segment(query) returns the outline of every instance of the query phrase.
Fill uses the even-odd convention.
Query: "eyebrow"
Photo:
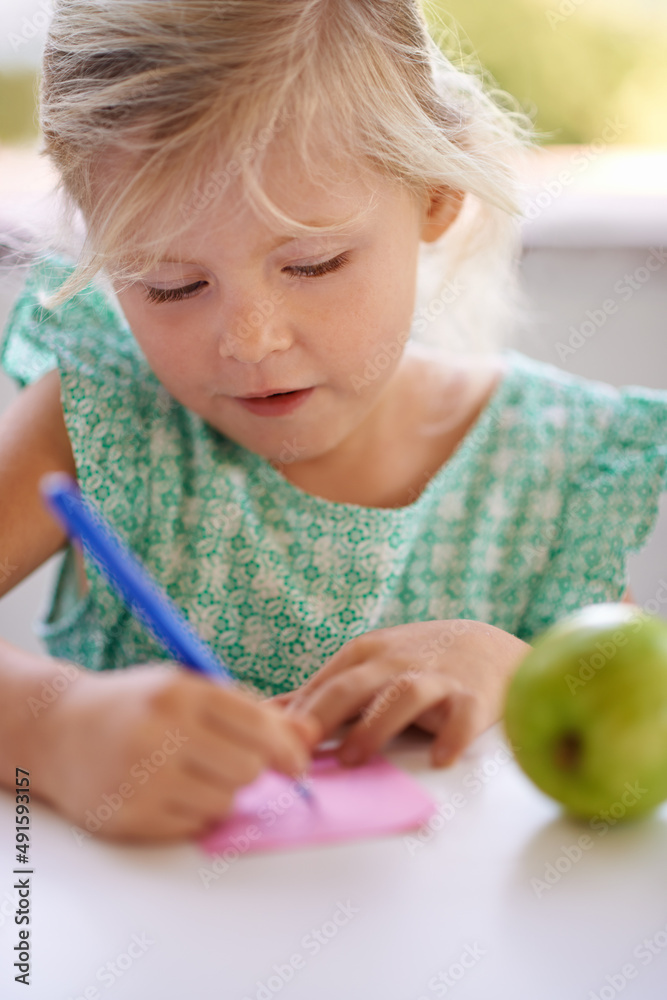
[[[296,240],[301,239],[311,239],[320,236],[347,235],[347,233],[341,233],[340,229],[326,229],[318,226],[318,232],[308,233],[298,233],[284,234],[276,239],[267,249],[270,252]],[[304,224],[308,226],[317,226],[317,222],[311,221]]]
[[[348,237],[352,235],[351,230],[347,229],[343,230],[338,226],[334,226],[329,229],[319,226],[318,232],[308,233],[295,233],[283,234],[266,247],[266,252],[270,253],[289,243],[294,242],[300,239],[312,239],[317,237],[338,236]],[[200,266],[201,262],[197,261],[191,261],[180,259],[175,255],[159,259],[156,264],[170,263],[189,264]],[[313,226],[318,226],[317,221],[309,221],[304,225]]]

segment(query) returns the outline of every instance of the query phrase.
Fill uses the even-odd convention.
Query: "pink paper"
[[[270,771],[237,793],[234,812],[215,829],[200,839],[200,845],[212,855],[231,848],[236,855],[250,852],[372,837],[416,828],[426,822],[435,810],[435,803],[416,781],[378,754],[365,764],[351,768],[341,767],[332,753],[314,759],[305,782],[312,799],[305,799],[292,779]]]

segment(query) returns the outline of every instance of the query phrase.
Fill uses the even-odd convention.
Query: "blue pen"
[[[103,518],[101,514],[82,494],[75,480],[65,472],[54,472],[43,476],[40,481],[40,490],[48,506],[71,537],[79,538],[86,550],[137,617],[177,661],[187,668],[207,675],[225,685],[234,684],[234,679],[227,667],[198,635],[165,591],[160,588],[137,558]],[[311,792],[302,782],[296,781],[300,792],[306,798],[311,799]]]

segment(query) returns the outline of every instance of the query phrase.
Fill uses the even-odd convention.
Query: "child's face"
[[[172,396],[224,435],[275,462],[304,461],[326,455],[359,431],[358,444],[371,440],[391,410],[392,388],[400,383],[403,370],[401,359],[414,311],[419,238],[434,238],[426,218],[427,204],[378,174],[374,179],[375,205],[348,235],[307,236],[275,246],[286,234],[268,227],[243,200],[240,188],[229,185],[218,207],[195,211],[192,224],[169,260],[137,283],[117,291],[120,305],[151,368]],[[373,191],[356,173],[339,173],[326,189],[311,182],[282,150],[271,152],[268,194],[284,211],[301,221],[333,223],[366,206]],[[312,390],[293,400],[291,412],[281,412],[275,401],[245,405],[241,398],[274,390]],[[153,302],[146,300],[144,285],[165,290],[197,285],[190,297],[177,301]],[[342,266],[317,276],[311,269],[344,256]]]

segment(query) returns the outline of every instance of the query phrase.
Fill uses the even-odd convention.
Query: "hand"
[[[236,688],[223,686],[168,661],[105,673],[82,671],[40,718],[39,737],[45,751],[39,756],[40,794],[73,823],[109,839],[161,841],[181,839],[204,833],[229,813],[236,789],[254,780],[268,766],[292,776],[303,772],[309,764],[309,750],[320,736],[316,721],[292,717]]]
[[[342,723],[362,715],[345,735],[337,752],[342,763],[362,763],[411,722],[435,736],[430,753],[434,766],[450,764],[475,737],[501,718],[507,681],[531,646],[495,626],[468,619],[450,619],[407,624],[367,632],[349,641],[299,689],[273,699],[294,717],[314,716],[322,725],[322,739],[329,738]]]

